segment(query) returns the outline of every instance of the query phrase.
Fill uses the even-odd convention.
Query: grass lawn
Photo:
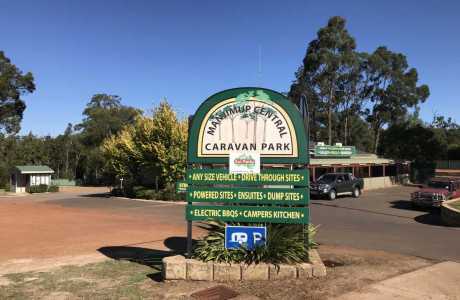
[[[450,206],[458,210],[460,210],[460,201],[457,201],[453,203],[448,204],[450,205]]]
[[[154,277],[159,275],[157,270],[147,266],[127,261],[108,261],[104,262],[89,264],[85,266],[66,266],[50,272],[36,272],[16,273],[4,275],[9,284],[0,287],[0,299],[37,299],[46,298],[73,299],[77,298],[86,299],[118,299],[122,298],[129,299],[136,299],[147,298],[152,295],[145,287]]]
[[[0,276],[0,299],[128,299],[191,299],[191,294],[195,292],[220,284],[214,282],[180,281],[162,282],[161,278],[159,261],[156,257],[153,261],[139,261],[111,260],[79,266],[68,266],[52,269],[42,272],[33,272],[13,273]],[[263,299],[287,299],[287,294],[289,299],[321,299],[332,298],[375,282],[431,264],[431,262],[424,259],[377,251],[362,250],[330,246],[321,246],[320,253],[328,269],[328,277],[304,280],[229,282],[223,284],[241,295],[254,295]]]

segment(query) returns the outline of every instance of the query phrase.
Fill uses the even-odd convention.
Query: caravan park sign
[[[304,164],[308,162],[305,133],[302,120],[296,107],[283,95],[270,90],[257,88],[237,88],[218,93],[210,97],[200,106],[193,119],[190,134],[188,156],[188,163],[228,163],[229,153],[236,152],[250,151],[260,153],[261,163],[293,163]]]
[[[307,166],[309,162],[308,145],[303,121],[296,106],[283,95],[271,90],[259,88],[236,88],[215,94],[202,103],[193,117],[189,132],[186,181],[187,185],[185,193],[188,204],[185,213],[188,224],[188,254],[191,250],[191,221],[219,220],[229,222],[308,224],[309,220],[309,176]]]

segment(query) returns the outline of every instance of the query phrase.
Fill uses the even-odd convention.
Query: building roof
[[[344,165],[354,165],[385,164],[394,164],[395,160],[376,157],[378,156],[374,154],[358,154],[349,158],[310,158],[310,165],[319,166]]]
[[[16,166],[15,168],[22,174],[50,174],[54,173],[54,169],[53,171],[50,167],[43,165],[24,165],[20,166]]]

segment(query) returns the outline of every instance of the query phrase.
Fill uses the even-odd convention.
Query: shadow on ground
[[[417,207],[412,205],[411,201],[407,200],[398,200],[390,202],[393,208],[409,210],[421,212],[425,212],[426,213],[415,217],[414,219],[416,222],[428,225],[444,226],[441,219],[440,210],[436,208],[431,208]]]
[[[418,216],[414,218],[415,221],[423,224],[439,226],[445,226],[442,221],[441,215],[440,214],[435,212],[431,212],[423,215]]]
[[[436,212],[436,210],[431,208],[417,207],[412,205],[412,202],[409,200],[396,200],[390,202],[392,208],[402,209],[407,210],[417,211],[426,212]]]
[[[187,239],[184,237],[170,237],[164,240],[164,244],[169,250],[160,250],[140,247],[128,246],[108,246],[99,248],[98,251],[102,254],[108,257],[116,260],[129,261],[148,266],[156,270],[156,272],[148,275],[148,277],[155,281],[161,281],[162,277],[161,273],[162,269],[162,259],[168,256],[181,254],[185,254],[186,250],[186,245]],[[193,244],[196,242],[194,239]]]
[[[98,193],[88,194],[84,194],[80,195],[80,197],[84,197],[97,198],[105,198],[103,197],[107,198],[111,197],[111,194],[107,192],[108,193]]]

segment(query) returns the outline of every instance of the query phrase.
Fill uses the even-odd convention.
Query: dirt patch
[[[2,277],[9,282],[5,285],[0,285],[0,299],[9,298],[36,298],[53,299],[57,298],[72,299],[85,298],[118,299],[122,298],[161,299],[191,299],[192,294],[201,290],[219,285],[221,283],[188,281],[166,282],[161,281],[161,261],[146,265],[141,262],[134,262],[121,260],[111,260],[79,266],[66,266],[57,268],[47,272],[27,272],[7,274]],[[322,257],[329,264],[327,277],[304,280],[269,281],[251,282],[229,282],[224,285],[242,295],[250,295],[265,299],[286,299],[286,295],[291,299],[327,299],[349,292],[378,281],[430,265],[434,262],[420,258],[379,251],[372,251],[349,248],[328,246],[322,246],[319,251]]]
[[[181,222],[168,222],[164,220],[168,218],[167,213],[157,212],[158,215],[137,215],[126,213],[132,208],[121,209],[114,211],[104,208],[105,203],[97,199],[93,200],[100,204],[103,208],[89,208],[67,207],[60,205],[60,201],[43,202],[39,197],[30,196],[15,200],[0,201],[0,263],[12,259],[35,258],[50,258],[58,256],[68,256],[95,253],[100,247],[118,245],[141,244],[148,247],[159,248],[164,248],[163,241],[166,237],[177,236],[183,236],[185,232],[185,219]],[[88,198],[91,202],[94,198]]]
[[[432,264],[433,262],[425,259],[380,251],[375,251],[363,250],[345,247],[323,246],[318,250],[327,267],[327,276],[324,278],[316,278],[309,280],[290,280],[274,282],[249,282],[233,283],[229,285],[238,292],[242,294],[252,294],[263,299],[281,299],[289,295],[289,299],[325,299],[335,297],[344,293],[358,289],[369,284],[389,278],[397,275],[415,270]]]
[[[0,276],[6,274],[17,273],[32,272],[36,271],[45,272],[64,266],[71,265],[78,266],[82,266],[91,263],[100,262],[108,259],[108,257],[104,255],[95,253],[95,254],[82,255],[74,256],[68,256],[40,259],[35,258],[23,259],[15,259],[0,263]]]

